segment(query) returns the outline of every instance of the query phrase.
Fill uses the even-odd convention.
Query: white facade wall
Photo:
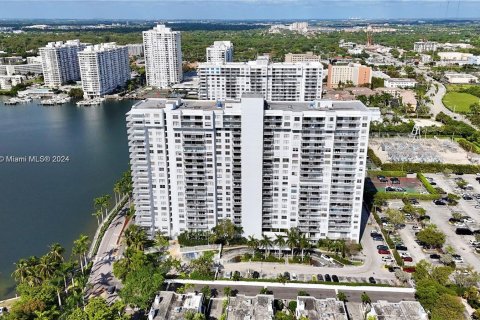
[[[84,98],[88,99],[100,97],[112,92],[120,87],[124,87],[126,83],[130,78],[130,71],[128,49],[126,46],[118,46],[114,43],[106,43],[98,45],[89,46],[82,51],[78,53],[81,74],[82,86],[84,93]]]
[[[40,48],[39,51],[42,61],[42,66],[45,85],[51,87],[57,87],[62,85],[69,81],[75,81],[80,80],[80,71],[77,53],[85,48],[85,45],[78,40],[70,40],[66,42],[53,42],[49,43],[44,47]]]
[[[234,48],[232,43],[229,41],[215,41],[214,44],[206,49],[206,62],[215,63],[220,63],[233,62],[233,52]]]
[[[174,237],[185,230],[210,230],[220,219],[229,219],[244,229],[245,236],[281,233],[294,226],[313,240],[327,237],[359,240],[369,123],[377,114],[357,101],[322,101],[311,103],[267,102],[259,95],[247,94],[238,102],[219,103],[204,101],[168,101],[161,99],[150,99],[135,105],[127,115],[128,136],[134,188],[133,192],[138,224],[153,233],[158,230]]]
[[[384,86],[387,88],[413,88],[417,85],[417,81],[413,79],[403,78],[390,78],[384,80]]]
[[[199,98],[203,100],[238,100],[246,92],[261,93],[266,100],[273,101],[313,101],[321,98],[322,90],[323,68],[322,64],[318,62],[300,63],[271,63],[264,56],[257,60],[244,63],[227,63],[223,64],[207,63],[200,63],[197,69],[200,83],[199,92]]]
[[[425,41],[414,42],[414,51],[420,53],[426,52],[435,51],[437,50],[438,44],[437,42]]]
[[[145,60],[145,68],[147,85],[160,88],[167,88],[182,81],[183,77],[182,66],[181,33],[177,31],[173,31],[163,25],[157,25],[154,29],[143,32],[143,40]]]
[[[5,90],[9,90],[13,87],[24,82],[24,76],[19,75],[9,76],[4,75],[0,75],[0,89]]]
[[[137,44],[127,44],[126,46],[128,49],[128,55],[131,56],[142,56],[144,55],[144,51],[143,44],[141,43]]]

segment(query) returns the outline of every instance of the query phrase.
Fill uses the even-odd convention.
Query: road
[[[113,285],[118,288],[120,284],[120,280],[116,279],[113,274],[113,262],[122,255],[119,248],[119,240],[125,222],[128,203],[127,204],[114,219],[106,231],[99,247],[97,254],[94,259],[94,263],[89,278],[88,282],[90,286],[87,292],[87,297],[98,296],[103,296],[109,303],[116,299],[116,294],[111,295],[106,292],[107,288]]]

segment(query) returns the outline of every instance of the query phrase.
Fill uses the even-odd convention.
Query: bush
[[[474,143],[470,142],[463,138],[460,138],[456,140],[463,149],[468,152],[472,152],[478,154],[480,154],[480,151],[478,147]]]
[[[400,256],[396,249],[394,249],[393,252],[393,256],[396,261],[396,262],[400,267],[404,265],[404,261],[403,260]]]
[[[437,194],[438,190],[432,186],[428,180],[425,177],[422,173],[417,173],[417,177],[422,183],[427,191],[431,194]]]
[[[409,193],[397,192],[379,192],[374,195],[374,199],[382,200],[397,199],[410,199],[414,198],[420,200],[434,200],[438,199],[442,196],[439,193],[431,194]]]
[[[388,177],[406,177],[407,173],[404,171],[388,171],[378,170],[368,171],[369,176],[376,177],[374,176],[382,175]]]

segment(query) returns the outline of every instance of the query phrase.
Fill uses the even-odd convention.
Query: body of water
[[[112,193],[113,184],[129,166],[125,114],[135,101],[117,101],[105,102],[102,106],[86,107],[76,107],[73,103],[52,107],[43,107],[35,102],[14,106],[6,106],[0,101],[0,299],[13,295],[13,281],[10,275],[14,268],[14,263],[20,258],[35,255],[39,256],[46,252],[51,243],[58,242],[70,252],[73,241],[82,233],[93,236],[97,223],[93,215],[93,198],[108,193]],[[8,156],[49,156],[50,162],[38,162],[43,158],[29,159],[25,162],[12,163]],[[61,162],[52,162],[55,156],[60,156]]]

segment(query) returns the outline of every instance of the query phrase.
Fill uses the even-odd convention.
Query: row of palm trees
[[[115,205],[126,195],[131,195],[133,188],[131,172],[132,171],[128,170],[122,176],[119,180],[115,182],[113,189],[114,197],[115,201]],[[102,196],[101,196],[94,199],[93,202],[94,212],[91,214],[96,217],[98,225],[107,217],[108,213],[108,209],[110,205],[111,196],[107,194]]]
[[[296,254],[300,254],[302,262],[304,260],[305,252],[313,246],[305,234],[299,232],[298,228],[292,228],[287,231],[285,235],[276,234],[274,239],[264,234],[261,239],[257,239],[252,236],[248,236],[247,245],[255,251],[261,249],[265,251],[267,256],[270,254],[270,250],[276,249],[279,259],[282,253],[285,249],[289,249],[292,259]]]

